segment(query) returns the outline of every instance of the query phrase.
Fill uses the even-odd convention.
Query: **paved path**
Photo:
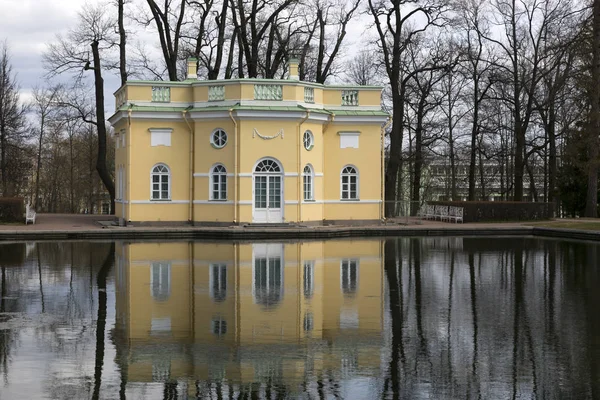
[[[115,217],[102,215],[39,214],[35,225],[0,225],[0,241],[15,240],[154,240],[174,239],[187,240],[195,239],[212,240],[259,240],[263,239],[282,240],[295,240],[352,237],[411,236],[467,236],[530,235],[593,240],[600,241],[600,231],[588,231],[568,229],[536,227],[526,223],[513,222],[509,223],[470,223],[462,224],[425,220],[388,220],[386,224],[378,224],[355,226],[336,225],[307,227],[299,226],[282,227],[258,226],[203,227],[181,226],[159,227],[154,226],[134,227],[120,227],[99,223],[103,221],[114,221]]]
[[[99,223],[102,221],[115,221],[115,216],[105,215],[65,214],[38,214],[36,220],[36,224],[12,224],[4,225],[0,224],[0,231],[40,231],[85,230],[106,229],[106,225]],[[375,223],[367,225],[352,226],[355,228],[374,228],[378,227],[383,229],[392,227],[396,228],[404,226],[408,229],[423,229],[440,228],[459,229],[466,228],[471,229],[475,227],[483,228],[498,227],[513,227],[528,226],[527,224],[518,222],[504,223],[471,223],[461,224],[412,218],[409,219],[403,218],[401,219],[390,219],[384,224]],[[120,227],[112,226],[107,229],[147,230],[152,230],[163,229],[168,230],[175,229],[180,230],[191,229],[205,229],[198,226],[194,227],[182,225],[184,226],[170,226],[162,227],[152,226]],[[312,226],[308,228],[316,230],[337,228],[338,229],[349,227],[345,225],[327,225],[323,226]],[[224,227],[220,229],[243,229],[240,227],[235,227]],[[284,230],[289,228],[278,228],[277,229]],[[213,227],[209,229],[218,229]]]
[[[35,224],[12,224],[4,225],[0,224],[0,231],[38,231],[79,230],[102,229],[102,225],[97,221],[111,221],[115,219],[114,216],[106,215],[65,214],[37,214]]]

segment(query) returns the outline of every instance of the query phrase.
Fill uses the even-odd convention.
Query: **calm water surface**
[[[0,244],[1,291],[0,304],[0,399],[465,399],[469,398],[500,399],[516,398],[567,399],[600,398],[600,246],[596,243],[528,238],[485,238],[406,238],[386,240],[285,243],[209,243],[203,242],[103,243],[73,242]]]

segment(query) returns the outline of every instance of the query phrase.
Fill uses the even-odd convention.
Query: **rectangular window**
[[[304,319],[303,325],[304,331],[308,332],[313,330],[314,325],[314,321],[313,314],[309,312],[305,314]]]
[[[304,261],[304,268],[303,285],[304,297],[309,300],[312,296],[314,291],[314,261]]]
[[[353,200],[358,199],[358,194],[357,175],[343,175],[342,178],[342,199]]]
[[[304,189],[304,200],[313,200],[313,196],[312,187],[313,185],[312,180],[312,176],[309,174],[305,173],[303,177]]]
[[[227,332],[227,321],[226,321],[220,317],[216,317],[218,318],[213,319],[211,325],[211,329],[213,334],[218,336],[222,336],[226,334]]]
[[[341,262],[341,287],[343,294],[347,296],[351,296],[355,294],[357,289],[358,273],[358,260],[354,259],[343,259]]]
[[[304,101],[307,103],[314,103],[314,88],[310,87],[305,87],[304,90]]]
[[[219,86],[209,86],[208,91],[208,100],[211,101],[221,101],[225,99],[225,86],[221,85],[217,85]]]
[[[151,267],[151,293],[153,298],[157,301],[165,301],[169,298],[170,294],[170,276],[171,264],[168,262],[152,262]]]
[[[282,100],[283,96],[282,95],[282,85],[262,85],[258,84],[254,86],[254,100]]]
[[[152,89],[152,102],[170,102],[170,87],[158,86],[153,86]]]
[[[161,146],[165,146],[170,147],[171,145],[171,137],[172,129],[160,129],[150,128],[151,140],[151,147]]]
[[[340,147],[341,149],[346,148],[359,148],[359,137],[360,133],[358,132],[339,132],[338,134],[340,137]]]
[[[225,300],[227,296],[227,266],[224,264],[211,264],[210,269],[210,294],[211,298],[215,301],[220,302]]]
[[[227,200],[227,177],[225,173],[212,173],[212,189],[211,191],[212,195],[211,200]]]
[[[358,106],[358,90],[342,90],[342,106]]]

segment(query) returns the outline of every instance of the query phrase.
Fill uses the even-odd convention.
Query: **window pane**
[[[158,181],[159,183],[159,179],[160,179],[158,175],[154,175],[152,176],[153,182],[157,183]]]
[[[168,193],[168,191],[162,191],[161,195],[161,199],[167,199],[169,198]]]

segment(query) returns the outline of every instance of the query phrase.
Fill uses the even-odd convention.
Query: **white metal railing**
[[[263,84],[259,85],[254,85],[254,100],[282,100],[283,94],[282,85],[270,84]]]
[[[342,106],[357,106],[358,104],[358,90],[342,90]]]
[[[208,93],[208,100],[211,101],[221,101],[225,99],[225,86],[221,85],[217,86],[209,86]]]
[[[314,88],[310,87],[305,87],[304,90],[304,102],[309,103],[314,103]]]
[[[155,102],[170,102],[170,87],[158,86],[153,86],[152,89],[152,101]]]

